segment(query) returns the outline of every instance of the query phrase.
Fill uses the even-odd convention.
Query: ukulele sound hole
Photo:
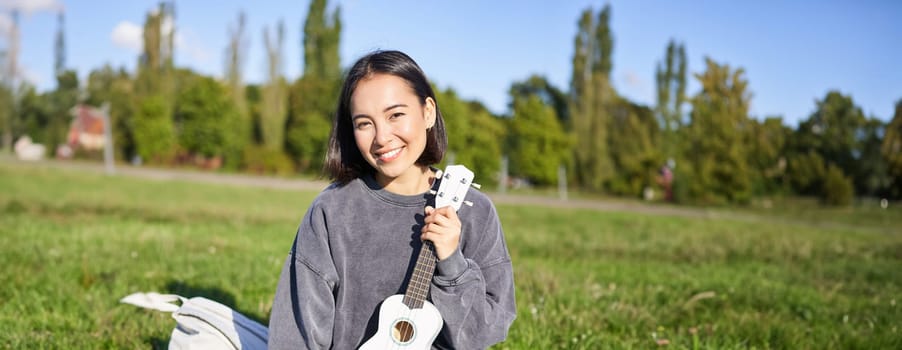
[[[392,335],[394,340],[399,343],[405,343],[409,342],[413,338],[414,332],[414,326],[409,322],[401,320],[394,324],[392,331]]]

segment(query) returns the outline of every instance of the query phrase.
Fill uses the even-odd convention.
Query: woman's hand
[[[435,247],[435,252],[438,259],[443,260],[453,254],[458,247],[460,239],[461,229],[461,222],[453,207],[447,206],[439,209],[435,209],[428,205],[425,209],[425,215],[424,225],[421,238],[432,242]]]

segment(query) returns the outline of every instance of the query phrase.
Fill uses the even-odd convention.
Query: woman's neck
[[[375,179],[385,190],[396,194],[405,195],[415,195],[423,193],[427,191],[431,188],[434,177],[434,173],[430,167],[415,165],[416,170],[394,178],[389,178],[379,173],[375,173]]]

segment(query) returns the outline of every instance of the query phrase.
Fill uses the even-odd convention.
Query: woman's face
[[[387,74],[375,74],[359,81],[351,97],[350,104],[352,122],[356,144],[364,158],[376,171],[376,179],[383,187],[396,180],[403,182],[418,181],[422,169],[415,163],[425,149],[427,138],[427,130],[435,123],[435,101],[429,97],[423,104],[406,81],[396,76]]]

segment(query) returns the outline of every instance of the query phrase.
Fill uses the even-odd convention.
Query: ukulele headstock
[[[478,184],[473,183],[474,173],[462,165],[448,165],[444,172],[438,172],[436,176],[441,178],[439,189],[435,192],[435,208],[441,208],[447,206],[453,207],[455,211],[459,210],[462,204],[472,205],[472,203],[464,200],[470,186],[480,188]]]

